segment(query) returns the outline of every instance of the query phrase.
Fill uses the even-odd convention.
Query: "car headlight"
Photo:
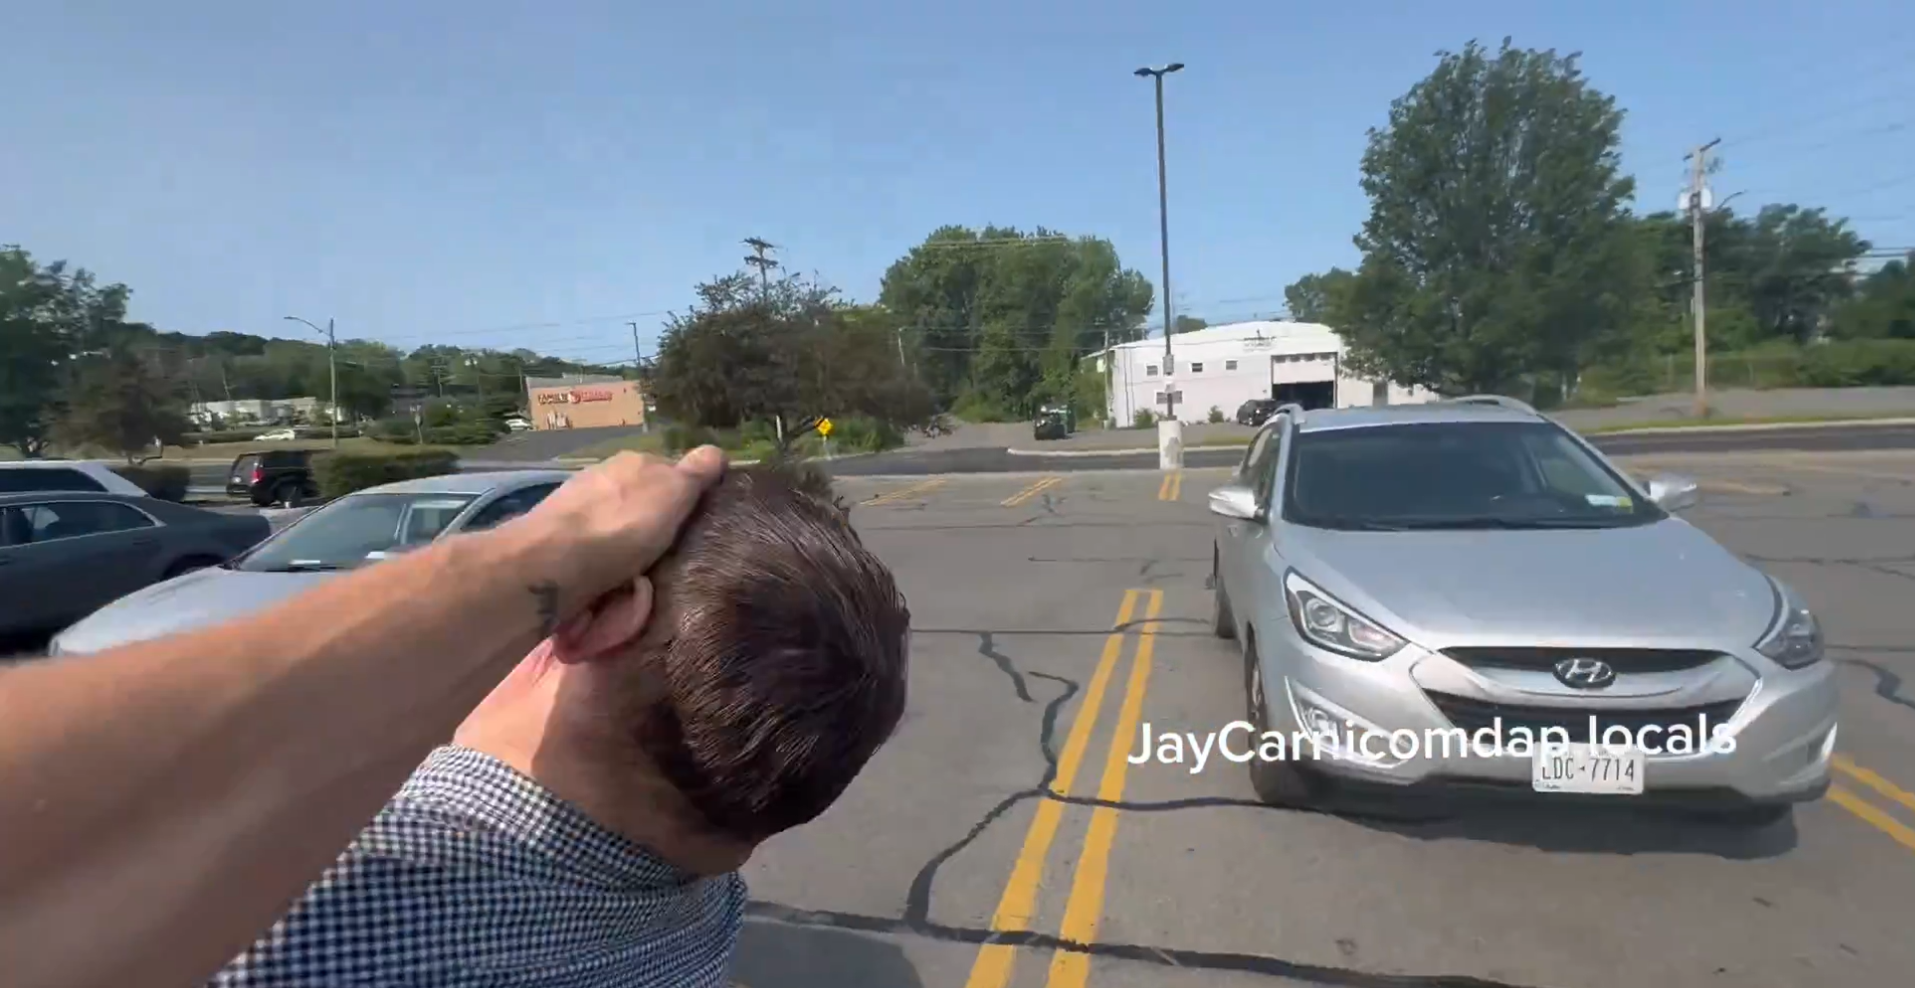
[[[1805,603],[1786,586],[1771,578],[1777,599],[1777,613],[1771,627],[1755,645],[1757,650],[1785,668],[1796,669],[1810,665],[1824,657],[1824,636],[1818,621]]]
[[[1386,658],[1403,647],[1405,641],[1332,597],[1293,571],[1285,574],[1284,588],[1290,614],[1300,635],[1316,646],[1350,657],[1370,661]]]

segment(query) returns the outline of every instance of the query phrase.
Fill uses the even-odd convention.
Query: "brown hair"
[[[861,542],[844,509],[810,480],[787,469],[735,468],[707,494],[667,559],[653,573],[660,615],[670,622],[669,636],[649,643],[645,675],[654,678],[638,729],[641,749],[714,831],[728,837],[754,842],[814,820],[840,796],[901,720],[906,700],[909,611],[888,569]]]

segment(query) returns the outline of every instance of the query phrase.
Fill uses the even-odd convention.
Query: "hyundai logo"
[[[1556,678],[1566,686],[1579,689],[1599,689],[1609,685],[1615,680],[1615,670],[1607,663],[1595,658],[1579,657],[1560,660],[1552,667]]]

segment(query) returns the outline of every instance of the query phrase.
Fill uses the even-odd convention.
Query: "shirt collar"
[[[450,744],[436,749],[414,772],[392,802],[451,810],[468,819],[490,825],[530,847],[560,861],[594,883],[623,888],[683,887],[698,882],[701,877],[668,864],[649,850],[598,824],[582,811],[501,760],[475,749]]]

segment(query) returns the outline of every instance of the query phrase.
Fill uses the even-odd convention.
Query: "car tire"
[[[302,501],[304,492],[301,484],[295,481],[286,481],[275,487],[271,499],[272,504],[288,508],[299,507]]]
[[[1305,808],[1316,802],[1322,791],[1321,783],[1294,761],[1297,753],[1291,751],[1292,760],[1270,761],[1255,756],[1248,761],[1252,787],[1260,802],[1271,806],[1295,808]],[[1258,741],[1269,728],[1268,705],[1263,689],[1261,671],[1253,638],[1249,638],[1244,648],[1246,702],[1248,717]]]
[[[1234,614],[1221,577],[1219,552],[1213,547],[1213,570],[1212,577],[1213,599],[1213,629],[1215,636],[1226,641],[1237,637]]]

